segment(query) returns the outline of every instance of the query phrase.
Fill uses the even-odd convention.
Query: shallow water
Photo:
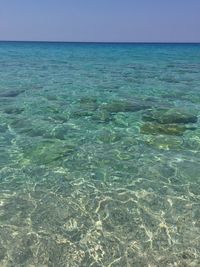
[[[138,44],[11,43],[1,41],[0,46],[0,266],[16,267],[29,266],[89,267],[154,266],[200,266],[200,130],[198,117],[200,113],[200,45]]]

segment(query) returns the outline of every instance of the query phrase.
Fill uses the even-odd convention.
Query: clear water
[[[169,122],[163,121],[163,110],[170,113],[173,118],[182,114],[189,114],[196,118],[200,115],[200,45],[138,44],[10,43],[0,42],[0,266],[39,266],[99,267],[150,266],[200,266],[200,131],[199,122],[194,120]],[[152,111],[157,114],[152,119]]]

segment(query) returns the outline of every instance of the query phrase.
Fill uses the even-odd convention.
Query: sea
[[[200,78],[200,44],[117,43],[0,42],[0,266],[11,267],[166,267],[193,267],[200,266]]]

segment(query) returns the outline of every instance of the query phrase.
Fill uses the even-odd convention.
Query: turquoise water
[[[200,45],[172,44],[104,44],[42,43],[18,43],[0,42],[0,266],[74,267],[79,266],[105,267],[188,266],[200,266],[200,130],[198,118],[200,114]]]

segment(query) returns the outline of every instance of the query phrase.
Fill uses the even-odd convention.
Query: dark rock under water
[[[54,165],[59,163],[58,162],[62,163],[62,159],[63,161],[67,156],[75,151],[76,147],[75,145],[71,144],[67,144],[61,141],[52,141],[47,139],[35,145],[29,146],[25,146],[24,150],[24,155],[26,159],[33,163],[39,164],[42,165],[50,164]]]
[[[97,110],[99,105],[98,104],[97,99],[93,97],[84,97],[80,99],[80,108],[88,111],[93,111]]]
[[[4,110],[5,113],[8,114],[17,114],[15,115],[22,113],[24,110],[24,108],[18,107],[6,107]]]
[[[26,90],[11,90],[13,91],[4,92],[0,93],[0,97],[15,97],[24,92]]]
[[[111,121],[113,121],[114,118],[113,117],[111,113],[105,110],[98,110],[98,111],[94,113],[92,117],[91,117],[93,121],[95,121],[99,123],[107,123]]]
[[[116,100],[113,101],[108,103],[102,106],[103,109],[107,110],[107,111],[112,113],[123,112],[134,112],[147,109],[151,107],[151,106],[142,101],[143,102],[135,101],[137,102],[132,101]]]
[[[154,121],[158,123],[165,124],[181,123],[185,124],[190,123],[196,123],[198,119],[196,115],[192,113],[188,112],[185,111],[180,109],[173,108],[171,109],[156,109],[148,111],[143,115],[143,120],[146,121],[150,121],[148,122]]]
[[[150,123],[144,123],[140,128],[140,132],[144,134],[150,134],[154,135],[159,134],[173,135],[182,136],[185,131],[188,130],[194,130],[197,128],[193,127],[188,127],[184,125],[174,124],[168,124]]]

